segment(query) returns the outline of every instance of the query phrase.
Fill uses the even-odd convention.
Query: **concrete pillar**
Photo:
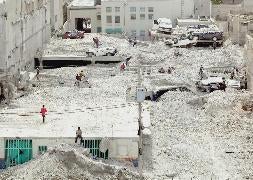
[[[246,37],[245,54],[247,61],[247,78],[248,88],[252,93],[253,91],[253,37],[248,35]]]

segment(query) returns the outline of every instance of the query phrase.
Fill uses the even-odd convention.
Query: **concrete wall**
[[[170,18],[175,25],[175,21],[177,18],[194,16],[194,4],[193,0],[142,0],[144,1],[136,0],[129,0],[125,2],[121,1],[116,1],[112,0],[110,1],[102,1],[101,9],[102,21],[102,31],[106,33],[106,29],[114,29],[118,28],[122,29],[122,31],[126,32],[128,36],[135,36],[135,31],[137,37],[141,37],[141,31],[144,32],[145,30],[145,35],[147,35],[149,30],[153,25],[153,19],[156,19],[160,17]],[[112,23],[106,23],[106,16],[112,16]],[[115,24],[115,16],[120,16],[120,23]],[[106,7],[112,7],[112,12],[106,12]],[[131,14],[136,14],[136,20],[131,20]],[[136,7],[136,12],[130,12],[131,7]],[[154,12],[148,12],[149,7],[154,7]],[[120,12],[115,12],[115,7],[120,7]],[[140,18],[140,14],[145,14],[145,18],[143,19]],[[149,20],[149,15],[153,14],[154,18]],[[140,12],[140,8],[145,8],[145,12]]]
[[[247,73],[248,87],[251,92],[253,92],[253,37],[248,35],[246,36],[245,53],[245,57],[247,61]]]
[[[211,14],[211,0],[194,0],[194,10],[195,18],[197,18],[199,16],[210,16]]]
[[[243,9],[241,4],[221,4],[219,5],[212,5],[212,17],[216,18],[218,20],[226,20],[228,15],[229,13],[230,15],[230,11],[241,11]]]
[[[245,10],[253,12],[253,1],[251,0],[244,0],[242,4],[243,4],[243,7]]]
[[[58,31],[62,29],[63,27],[63,13],[64,5],[69,3],[69,0],[50,0],[50,21],[51,27],[53,31]]]
[[[3,137],[1,138],[0,139],[0,159],[4,159],[5,157],[5,149],[4,151],[5,147],[5,141]]]
[[[5,13],[8,15],[4,22],[5,26],[4,28],[5,30],[4,34],[1,35],[5,37],[4,41],[1,37],[0,45],[1,49],[5,49],[5,53],[4,58],[1,58],[0,69],[4,69],[6,73],[11,74],[11,75],[16,74],[19,70],[33,68],[33,63],[34,57],[37,51],[43,48],[44,43],[45,43],[50,39],[49,24],[49,3],[44,0],[37,0],[27,3],[29,1],[22,0],[19,1],[7,0],[4,5]]]
[[[75,21],[76,18],[91,18],[91,23],[92,27],[91,32],[96,34],[98,26],[99,27],[101,27],[101,21],[99,20],[97,20],[97,15],[100,15],[100,9],[95,7],[89,8],[83,8],[77,9],[79,8],[73,8],[73,10],[70,6],[69,11],[69,30],[74,30],[76,28]]]
[[[1,45],[0,52],[0,74],[4,72],[6,64],[6,61],[5,60],[7,59],[6,46],[3,44],[6,44],[6,18],[5,16],[6,8],[4,4],[0,3],[0,47]]]
[[[118,159],[136,159],[138,156],[138,138],[114,138],[110,141],[109,154],[109,158]],[[62,137],[64,138],[26,138],[28,139],[32,139],[33,153],[33,157],[35,157],[40,154],[39,153],[39,146],[46,146],[49,148],[63,143],[70,144],[75,144],[74,141],[74,137],[70,138],[66,138]],[[5,139],[8,139],[6,138],[0,138],[0,159],[5,158],[5,150],[4,152],[5,146]],[[85,138],[86,140],[90,139],[99,140],[102,138]]]

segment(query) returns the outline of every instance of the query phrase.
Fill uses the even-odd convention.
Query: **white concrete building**
[[[53,31],[57,31],[62,30],[64,24],[67,20],[67,7],[70,3],[73,0],[50,0],[50,18],[51,30]]]
[[[65,31],[70,31],[76,29],[81,31],[85,31],[89,33],[91,32],[94,33],[101,32],[101,17],[100,2],[96,0],[74,0],[68,7],[68,20]]]
[[[43,0],[28,1],[26,0],[19,1],[7,0],[0,0],[0,29],[1,33],[0,38],[0,44],[1,48],[0,53],[0,69],[5,75],[9,74],[11,75],[15,74],[20,70],[25,69],[32,68],[35,56],[38,51],[43,48],[43,45],[48,41],[50,36],[49,11],[49,4],[47,1]]]
[[[153,25],[153,20],[162,17],[171,19],[174,24],[177,18],[185,18],[194,16],[194,1],[192,0],[146,0],[129,0],[125,1],[121,0],[117,1],[118,0],[103,0],[101,6],[102,30],[103,32],[110,33],[116,33],[125,32],[129,36],[145,37],[148,33],[148,31]]]

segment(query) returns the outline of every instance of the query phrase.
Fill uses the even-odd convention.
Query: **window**
[[[106,16],[106,22],[108,23],[112,23],[112,16]]]
[[[154,19],[154,15],[152,14],[148,14],[148,18],[149,20],[153,20]]]
[[[41,154],[47,151],[47,146],[39,146],[39,154]]]
[[[140,20],[145,20],[145,14],[140,14]]]
[[[120,7],[115,7],[115,12],[120,12]]]
[[[102,28],[101,27],[97,27],[97,33],[98,33],[102,32]]]
[[[140,36],[145,36],[145,30],[141,30],[140,32]]]
[[[115,23],[120,23],[120,16],[115,16]]]
[[[136,14],[131,14],[130,17],[131,20],[136,20]]]
[[[152,7],[148,7],[148,12],[154,12],[154,8]]]
[[[106,12],[112,12],[112,7],[106,7]]]
[[[140,12],[145,12],[145,7],[140,7]]]
[[[130,12],[136,12],[136,7],[130,7]]]
[[[136,36],[136,30],[132,30],[131,33],[132,36]]]
[[[97,15],[97,20],[101,20],[101,15]]]

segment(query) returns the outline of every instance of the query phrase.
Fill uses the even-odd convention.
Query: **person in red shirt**
[[[42,116],[43,120],[43,124],[45,121],[45,117],[47,110],[43,104],[43,107],[42,107],[40,112]]]
[[[124,71],[126,66],[125,65],[123,62],[120,67],[120,70],[123,71]]]

